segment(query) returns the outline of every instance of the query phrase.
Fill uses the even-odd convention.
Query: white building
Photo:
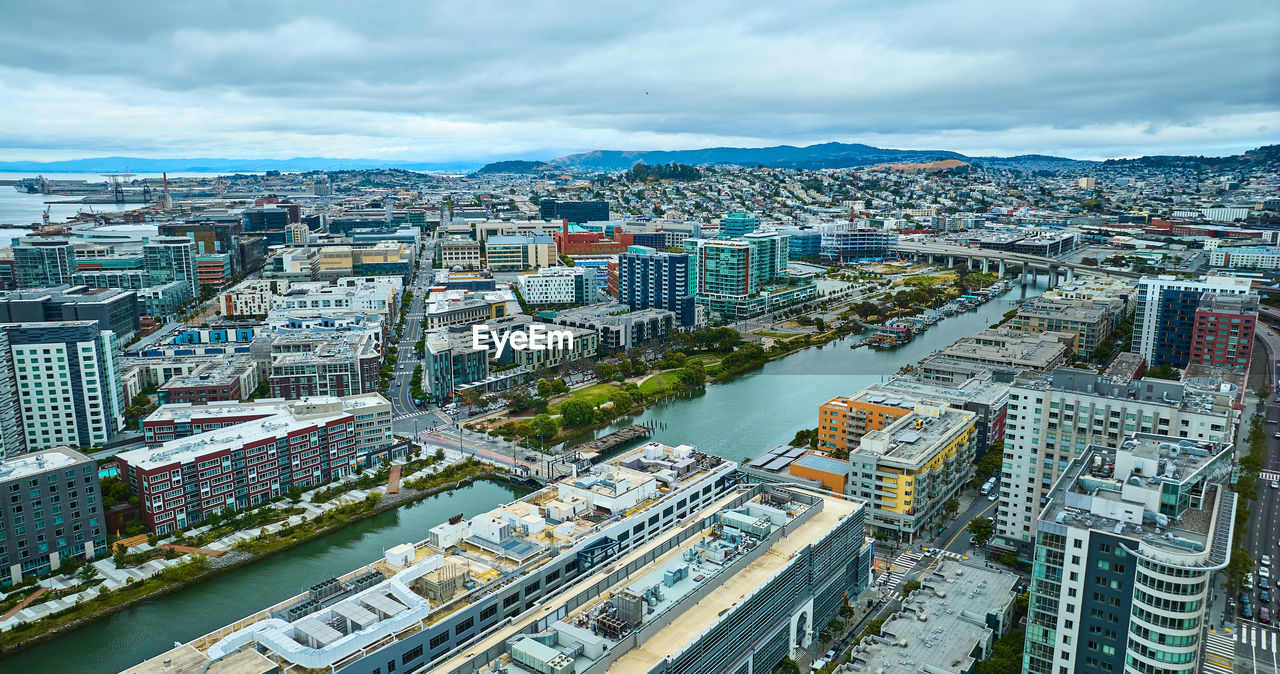
[[[1185,344],[1189,349],[1194,322],[1194,314],[1200,298],[1206,293],[1221,295],[1241,295],[1250,293],[1251,279],[1222,276],[1207,276],[1200,280],[1187,280],[1167,274],[1139,279],[1133,334],[1132,350],[1142,354],[1150,365],[1160,365],[1171,361],[1178,346]],[[1176,367],[1184,367],[1187,361],[1172,363]],[[1186,337],[1175,343],[1175,337]]]
[[[1010,389],[1006,424],[1003,476],[996,532],[1010,548],[1033,541],[1042,499],[1070,461],[1081,456],[1090,445],[1115,448],[1132,433],[1156,433],[1179,439],[1217,443],[1230,442],[1239,413],[1234,406],[1239,390],[1233,383],[1207,378],[1179,382],[1151,378],[1119,383],[1092,371],[1063,368],[1048,376],[1018,378]]]
[[[222,293],[219,299],[219,310],[223,316],[265,316],[274,306],[276,298],[289,290],[289,281],[284,279],[249,279]]]
[[[1280,269],[1280,247],[1263,246],[1235,247],[1224,248],[1215,246],[1209,255],[1209,264],[1213,267],[1218,267],[1273,270]]]
[[[517,283],[524,301],[531,305],[558,304],[592,304],[598,300],[596,273],[592,270],[563,267],[542,268],[538,273],[523,275],[517,278]]]
[[[449,237],[439,242],[438,247],[439,251],[440,267],[444,269],[451,269],[458,267],[465,269],[481,269],[481,244],[477,241],[460,237]]]

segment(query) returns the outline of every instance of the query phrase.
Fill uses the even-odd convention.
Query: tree
[[[588,403],[581,400],[570,400],[560,405],[560,412],[563,424],[567,427],[575,427],[589,424],[593,422],[595,417],[595,409]]]
[[[218,292],[215,286],[208,284],[200,284],[198,298],[201,303],[205,302],[213,298]]]
[[[1163,364],[1158,366],[1147,369],[1144,376],[1150,378],[1154,378],[1178,381],[1181,379],[1182,373],[1179,369],[1175,368],[1168,364]]]
[[[540,379],[536,384],[537,392],[538,396],[545,398],[550,397],[554,390],[554,386],[547,379]]]
[[[1227,575],[1226,587],[1231,594],[1236,594],[1244,591],[1243,578],[1254,570],[1254,562],[1249,553],[1245,550],[1237,548],[1232,551],[1228,564],[1224,570]]]
[[[605,362],[600,362],[595,365],[595,374],[597,379],[601,381],[607,381],[613,379],[615,368],[611,363]]]
[[[629,393],[622,390],[612,392],[609,399],[613,404],[613,410],[618,414],[623,414],[627,412],[632,408],[634,401]]]
[[[902,590],[902,596],[904,600],[921,587],[921,583],[917,580],[911,580],[904,583]]]
[[[547,414],[539,414],[527,423],[531,435],[537,436],[544,441],[555,437],[559,431],[559,427],[555,419]]]
[[[950,498],[945,503],[943,509],[943,513],[945,517],[950,517],[958,511],[959,503],[955,498]]]
[[[1262,399],[1266,399],[1270,397],[1272,393],[1272,388],[1269,386],[1264,384],[1258,388],[1257,392],[1257,396]]]
[[[995,525],[984,517],[979,516],[970,521],[966,528],[970,532],[974,539],[974,544],[981,547],[986,545],[995,532]]]

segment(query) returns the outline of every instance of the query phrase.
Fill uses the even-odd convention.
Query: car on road
[[[1270,482],[1270,488],[1275,489],[1280,489],[1280,481],[1276,481],[1274,480]]]
[[[1268,418],[1265,423],[1271,424],[1275,424],[1280,423],[1280,421],[1273,419]]]
[[[1258,574],[1260,578],[1269,578],[1270,574],[1269,567],[1264,565],[1265,566],[1261,566],[1258,570]]]
[[[1270,556],[1265,554],[1261,556],[1260,561],[1261,566],[1268,567],[1271,565]]]
[[[991,493],[987,498],[988,501],[994,501],[998,500],[999,495],[996,493]]]
[[[1271,602],[1271,598],[1270,594],[1268,590],[1261,590],[1259,593],[1259,602],[1264,604],[1268,604]]]
[[[1252,589],[1253,585],[1254,578],[1252,573],[1248,573],[1244,578],[1242,582],[1242,587],[1246,589]]]
[[[1264,606],[1259,609],[1259,621],[1266,624],[1271,624],[1271,614],[1269,608]]]

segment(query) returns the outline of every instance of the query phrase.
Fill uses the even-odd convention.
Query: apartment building
[[[26,452],[62,446],[91,447],[103,445],[124,428],[124,400],[116,361],[118,346],[116,334],[103,328],[95,321],[59,321],[55,322],[0,324],[0,347],[11,364],[13,380],[0,383],[4,391],[0,396],[12,397],[11,403],[19,410]]]
[[[1199,365],[1214,367],[1227,367],[1243,371],[1249,370],[1259,307],[1258,295],[1218,295],[1214,293],[1206,293],[1202,297],[1196,310],[1188,366]]]
[[[137,295],[135,291],[112,288],[92,288],[85,286],[62,285],[47,288],[18,290],[0,294],[0,323],[67,321],[96,321],[102,329],[114,332],[121,342],[128,342],[140,329],[140,319]]]
[[[260,361],[269,361],[268,379],[271,396],[293,400],[313,396],[344,396],[377,392],[380,387],[380,369],[383,357],[378,334],[374,330],[356,328],[348,331],[321,331],[305,329],[274,334],[263,339],[268,342],[269,354],[257,353]]]
[[[617,292],[618,300],[633,310],[655,308],[671,311],[677,316],[682,326],[696,325],[697,315],[695,301],[691,287],[693,263],[688,253],[659,252],[652,248],[640,246],[633,246],[624,253],[618,254],[618,271]]]
[[[921,401],[913,405],[910,412],[880,429],[867,432],[849,453],[850,475],[847,493],[869,502],[871,510],[869,528],[905,545],[910,545],[920,536],[936,526],[944,503],[958,493],[969,476],[969,467],[975,456],[976,429],[974,413],[949,407],[941,402]]]
[[[1273,270],[1280,269],[1280,247],[1270,246],[1251,246],[1247,247],[1232,247],[1226,248],[1220,247],[1208,253],[1209,266],[1242,269]]]
[[[527,304],[536,306],[556,304],[583,305],[599,302],[597,283],[597,276],[594,270],[579,269],[575,267],[553,267],[541,269],[537,273],[518,276],[517,282],[521,295]]]
[[[261,368],[251,356],[241,354],[228,358],[208,360],[200,358],[195,367],[188,372],[176,373],[166,379],[158,388],[157,399],[161,404],[182,403],[202,404],[220,401],[238,401],[251,395],[259,385]]]
[[[39,237],[19,237],[11,240],[11,250],[13,255],[15,284],[19,288],[43,288],[71,283],[76,266],[73,244],[67,239],[47,239]]]
[[[1115,315],[1107,304],[1075,300],[1035,298],[1019,306],[1017,313],[1008,324],[1008,330],[1025,333],[1066,332],[1075,335],[1073,356],[1086,359],[1110,334],[1115,322]]]
[[[440,241],[437,245],[437,258],[441,269],[478,269],[482,268],[481,259],[481,245],[479,241],[460,237],[449,237]]]
[[[1033,674],[1059,674],[1082,671],[1188,674],[1203,672],[1202,652],[1206,629],[1216,619],[1211,610],[1215,572],[1226,567],[1230,554],[1237,496],[1228,489],[1232,457],[1229,443],[1194,441],[1167,435],[1139,433],[1127,435],[1118,446],[1092,445],[1071,460],[1046,496],[1046,504],[1036,522],[1035,549],[1022,670]]]
[[[425,330],[433,331],[449,327],[483,323],[488,320],[500,318],[518,312],[518,305],[515,296],[510,290],[505,288],[495,291],[470,292],[461,290],[433,291],[426,301],[426,321]]]
[[[1132,350],[1143,355],[1150,366],[1169,365],[1182,368],[1190,361],[1196,313],[1201,298],[1206,292],[1220,296],[1249,294],[1252,283],[1251,279],[1219,276],[1208,276],[1200,280],[1188,280],[1169,275],[1151,277],[1143,277],[1138,284],[1136,309],[1134,323]]]
[[[589,306],[558,311],[553,314],[540,313],[536,320],[558,325],[582,328],[596,333],[599,337],[601,347],[610,352],[624,351],[665,340],[666,335],[676,327],[675,315],[669,311],[658,309],[648,309],[629,311],[625,305],[611,304],[598,304]]]
[[[719,240],[687,239],[684,243],[686,252],[691,254],[695,267],[692,287],[697,303],[706,306],[709,312],[735,318],[744,318],[815,298],[817,291],[813,274],[789,270],[789,238],[774,232],[753,232],[740,238]]]
[[[144,519],[151,530],[162,534],[201,521],[208,513],[225,508],[242,509],[256,506],[296,486],[309,486],[349,474],[356,466],[369,466],[395,448],[391,430],[391,405],[378,393],[338,398],[324,396],[295,401],[265,400],[256,402],[164,405],[142,422],[148,448],[121,453],[116,458],[124,478],[142,499]]]
[[[728,213],[721,218],[719,238],[724,239],[739,238],[749,233],[754,232],[759,229],[761,222],[760,218],[757,214],[741,212],[742,213]]]
[[[950,379],[946,367],[935,367],[930,363],[940,358],[947,362],[957,362],[990,369],[1017,372],[1029,370],[1047,371],[1066,363],[1070,354],[1074,352],[1077,337],[1074,333],[1053,331],[1021,332],[1004,327],[983,329],[971,336],[959,339],[920,362],[926,379]]]
[[[1238,417],[1239,384],[1209,377],[1179,382],[1150,378],[1117,382],[1091,371],[1061,368],[1051,374],[1019,377],[1010,389],[1005,438],[1004,461],[995,546],[1025,552],[1034,539],[1035,525],[1044,496],[1073,459],[1082,455],[1089,446],[1117,447],[1133,433],[1161,434],[1181,440],[1217,443],[1230,442]]]
[[[244,317],[257,316],[265,316],[273,307],[276,298],[286,292],[289,287],[289,281],[284,279],[249,279],[222,293],[219,298],[219,311],[224,316]]]
[[[89,457],[64,446],[60,445],[0,461],[0,495],[4,496],[0,527],[0,568],[8,571],[0,577],[0,588],[20,584],[24,579],[57,571],[66,560],[91,561],[107,550],[107,530],[100,496],[97,463]]]
[[[151,286],[174,281],[180,281],[187,285],[192,297],[199,297],[199,282],[197,272],[195,243],[191,239],[181,236],[155,236],[148,239],[141,248],[145,261],[145,268],[151,278]]]

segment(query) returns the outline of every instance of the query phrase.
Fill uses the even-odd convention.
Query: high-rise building
[[[685,250],[692,254],[695,267],[692,286],[696,302],[706,306],[710,312],[734,318],[747,317],[816,297],[813,274],[789,270],[789,239],[784,235],[772,232],[754,232],[737,239],[706,240],[702,239],[685,239]]]
[[[4,333],[14,380],[3,383],[16,391],[25,437],[26,450],[31,451],[61,446],[90,447],[103,445],[123,429],[125,407],[116,359],[118,348],[116,334],[93,321],[66,321],[60,322],[0,324],[0,332]]]
[[[609,221],[609,206],[607,201],[560,201],[552,199],[542,199],[539,206],[541,220],[565,220],[576,223]]]
[[[760,227],[760,219],[757,214],[742,212],[740,213],[729,213],[721,218],[719,238],[724,239],[739,238],[749,233],[755,232]]]
[[[12,247],[15,281],[18,288],[36,288],[54,286],[70,283],[76,270],[74,250],[72,243],[65,239],[47,239],[31,237],[12,238]]]
[[[849,223],[835,223],[825,227],[821,235],[820,244],[822,257],[835,261],[844,262],[860,260],[879,260],[896,254],[898,242],[898,233],[892,230],[872,229]]]
[[[71,559],[90,561],[106,550],[106,527],[99,488],[98,469],[94,459],[66,447],[54,447],[0,462],[0,493],[5,495],[6,516],[0,520],[0,568],[8,571],[0,575],[0,586],[19,584],[25,578],[49,573],[60,568],[63,562]]]
[[[1258,299],[1256,295],[1221,295],[1206,293],[1201,299],[1195,315],[1189,365],[1202,365],[1233,368],[1239,370],[1248,370],[1254,340],[1255,328],[1258,316]]]
[[[1220,296],[1249,294],[1252,281],[1247,278],[1209,276],[1199,280],[1186,280],[1168,274],[1152,277],[1144,277],[1139,281],[1133,334],[1132,351],[1143,354],[1150,366],[1170,365],[1181,369],[1190,361],[1196,314],[1202,296],[1207,292]]]
[[[186,237],[178,236],[158,237],[149,238],[142,248],[145,259],[145,266],[151,278],[152,286],[174,281],[182,281],[190,288],[192,297],[199,297],[199,286],[196,265],[196,250],[195,243]]]
[[[1215,572],[1226,567],[1230,554],[1237,495],[1227,489],[1233,454],[1230,443],[1191,441],[1170,435],[1130,434],[1117,446],[1092,446],[1071,460],[1046,497],[1045,508],[1037,520],[1034,559],[1022,671],[1034,674],[1064,674],[1068,672],[1109,672],[1129,674],[1192,674],[1201,671],[1202,642],[1209,626]]]
[[[1238,384],[1209,378],[1179,382],[1152,378],[1117,382],[1089,370],[1060,368],[1048,376],[1040,375],[1017,378],[1009,391],[1002,480],[995,547],[1023,551],[1034,539],[1034,524],[1047,491],[1070,462],[1092,445],[1116,448],[1132,433],[1163,434],[1179,440],[1219,443],[1230,442],[1239,413],[1237,408]]]
[[[632,309],[660,308],[673,312],[684,327],[694,325],[696,321],[695,301],[690,285],[692,277],[690,254],[659,252],[650,247],[634,246],[618,256],[618,300]]]

